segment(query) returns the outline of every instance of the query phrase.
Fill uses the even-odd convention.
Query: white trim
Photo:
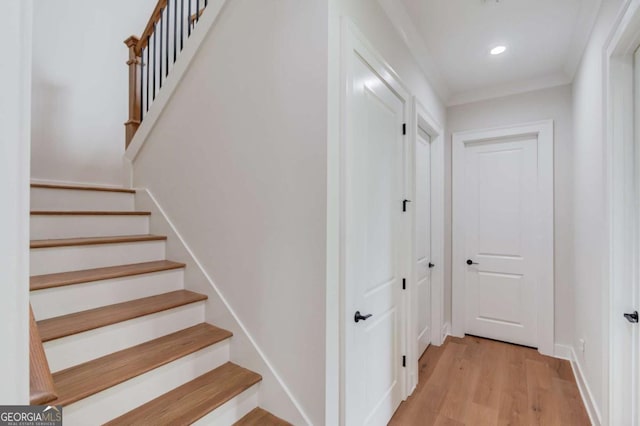
[[[444,342],[441,333],[444,322],[444,229],[445,225],[444,202],[444,134],[443,127],[414,95],[412,113],[412,125],[409,130],[410,143],[409,154],[411,159],[409,163],[409,169],[411,193],[410,199],[416,200],[416,185],[415,178],[416,168],[415,147],[418,142],[418,127],[430,135],[431,157],[430,165],[431,174],[431,259],[428,260],[436,265],[431,272],[431,333],[430,340],[432,345],[439,346]],[[410,278],[407,288],[408,310],[407,314],[408,318],[406,333],[408,337],[407,352],[408,377],[407,382],[407,395],[411,394],[417,385],[419,376],[419,359],[421,355],[418,351],[416,322],[417,318],[416,294],[417,276],[415,257],[416,236],[415,231],[416,222],[415,209],[411,209],[411,269]]]
[[[0,60],[0,68],[2,75],[0,82],[0,92],[2,96],[0,103],[0,142],[2,155],[0,159],[0,197],[4,203],[0,214],[0,255],[2,259],[0,269],[0,323],[0,339],[2,346],[0,353],[0,375],[4,383],[0,388],[0,400],[2,404],[29,404],[29,211],[30,207],[29,186],[31,138],[31,96],[33,4],[32,0],[23,0],[19,2],[3,2],[3,11],[0,15],[0,38],[14,41],[5,44],[3,56]]]
[[[554,349],[554,355],[553,355],[555,358],[567,360],[571,361],[573,359],[572,350],[573,352],[573,347],[569,345],[557,344],[556,342]]]
[[[125,186],[129,187],[133,185],[133,163],[168,103],[190,66],[194,57],[220,14],[227,0],[210,0],[197,25],[192,32],[166,80],[162,89],[158,94],[124,154]]]
[[[341,25],[341,60],[340,113],[340,145],[339,162],[340,166],[339,191],[339,205],[340,215],[339,226],[340,242],[339,267],[340,281],[339,296],[342,315],[340,322],[340,363],[341,367],[340,382],[340,424],[346,424],[346,398],[348,394],[346,378],[346,363],[347,321],[352,321],[353,312],[345,312],[348,307],[347,299],[345,267],[346,263],[346,250],[345,231],[346,221],[345,184],[346,158],[345,153],[348,140],[347,126],[348,120],[348,98],[351,70],[349,65],[354,51],[379,75],[404,104],[404,115],[407,126],[410,130],[414,125],[411,120],[411,94],[394,70],[375,49],[349,18],[343,17]],[[407,294],[402,294],[398,303],[401,317],[399,342],[402,352],[407,353],[407,345],[406,324],[408,314],[407,307]],[[400,266],[401,270],[408,275],[411,269],[411,260],[408,255],[410,248],[410,242],[402,250],[405,255],[400,257],[405,260]],[[400,374],[402,398],[406,400],[407,394],[408,369],[404,369],[404,374]],[[401,240],[409,242],[410,222],[406,220],[402,230]],[[403,138],[406,147],[408,143],[408,135]],[[408,158],[405,150],[405,162]]]
[[[638,282],[638,225],[636,221],[638,216],[637,169],[640,164],[634,135],[633,90],[634,81],[633,70],[633,52],[640,43],[640,0],[626,0],[605,44],[604,51],[604,70],[603,85],[605,92],[606,111],[603,135],[606,141],[604,150],[605,160],[606,215],[608,252],[606,260],[603,293],[603,373],[604,417],[609,424],[614,425],[630,417],[637,422],[639,395],[637,371],[635,389],[627,390],[618,378],[620,374],[634,374],[634,372],[618,371],[620,351],[626,349],[624,333],[620,326],[621,300],[630,299],[627,293],[628,281]],[[625,413],[624,396],[631,392],[631,413]],[[629,300],[629,305],[634,305],[638,301]],[[637,341],[635,346],[636,354],[630,357],[637,357]]]
[[[572,78],[567,76],[564,72],[560,71],[551,74],[540,76],[527,80],[520,80],[513,82],[509,82],[452,94],[448,100],[447,105],[448,107],[466,104],[520,94],[557,87],[572,83]]]
[[[570,348],[569,360],[571,363],[572,370],[584,405],[590,420],[593,426],[601,426],[601,416],[594,398],[580,364],[577,356],[573,347]]]
[[[580,10],[571,40],[569,51],[565,58],[564,71],[572,81],[574,78],[586,47],[588,43],[600,10],[602,0],[593,0],[588,2],[586,0],[582,2]]]
[[[452,336],[451,328],[451,324],[450,322],[446,322],[442,327],[441,334],[441,342],[442,340],[443,344],[448,336]]]
[[[465,332],[465,313],[464,304],[465,296],[464,279],[464,244],[460,244],[463,233],[461,225],[464,221],[464,212],[455,206],[463,204],[462,193],[455,188],[463,188],[464,171],[459,166],[464,156],[464,146],[467,142],[502,138],[520,135],[538,135],[538,204],[539,212],[537,224],[539,228],[536,250],[538,255],[539,275],[537,316],[538,320],[538,349],[541,354],[554,355],[554,229],[553,148],[553,120],[548,120],[489,129],[463,132],[453,134],[453,212],[452,233],[453,237],[452,294],[452,333],[456,336],[463,336]]]
[[[216,295],[231,315],[245,336],[259,355],[261,359],[268,368],[275,379],[284,391],[301,416],[308,425],[312,424],[309,417],[279,374],[238,316],[202,264],[180,233],[152,193],[146,188],[135,188],[136,191],[143,192],[148,196],[163,219],[170,228],[201,273],[206,279],[208,283],[215,292]],[[184,285],[189,285],[186,281]]]
[[[401,1],[397,0],[378,0],[384,11],[403,40],[414,59],[415,59],[428,82],[439,97],[446,102],[451,97],[451,91],[439,68],[426,46],[423,38],[416,27]]]

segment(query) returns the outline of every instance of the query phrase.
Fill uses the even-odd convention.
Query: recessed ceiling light
[[[506,47],[501,45],[502,46],[497,46],[491,49],[490,52],[491,55],[499,55],[505,52],[507,48]]]

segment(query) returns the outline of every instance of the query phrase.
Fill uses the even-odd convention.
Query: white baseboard
[[[557,358],[572,361],[573,357],[572,351],[572,347],[568,345],[559,344],[555,344],[554,347],[554,357]]]
[[[602,426],[602,421],[601,416],[594,398],[581,366],[574,348],[569,346],[556,345],[556,350],[557,352],[559,347],[562,347],[561,351],[569,351],[569,357],[567,358],[571,363],[572,368],[580,394],[588,415],[593,426]],[[563,357],[555,355],[560,358]]]
[[[446,323],[442,326],[441,333],[442,343],[444,343],[447,337],[447,336],[451,335],[451,324],[448,322],[444,322]]]

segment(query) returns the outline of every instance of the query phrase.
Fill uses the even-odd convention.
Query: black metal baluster
[[[166,37],[165,60],[165,78],[168,74],[169,70],[169,47],[170,49],[169,41],[170,19],[170,0],[168,0],[166,10]]]
[[[143,72],[144,68],[144,48],[140,53],[140,71],[139,69],[140,75],[140,120],[142,121],[144,114],[143,96],[144,94],[144,76]]]
[[[175,64],[175,62],[177,58],[177,9],[178,1],[174,0],[174,34],[173,36],[174,40],[173,44],[174,50],[173,61]]]
[[[188,2],[188,22],[189,20],[187,27],[188,25],[188,35],[190,38],[191,32],[191,18],[192,14],[191,9],[191,4],[192,0],[187,0]]]
[[[150,74],[149,76],[150,70],[150,37],[148,34],[147,39],[147,45],[146,49],[147,53],[147,63],[146,68],[147,66],[146,75],[146,111],[148,111],[149,107],[149,80]]]
[[[183,36],[184,32],[183,28],[184,18],[184,0],[180,0],[181,8],[181,10],[180,15],[181,13],[180,22],[180,51],[182,51],[183,47]]]
[[[199,20],[200,10],[200,0],[196,0],[196,24]],[[195,24],[194,25],[195,27]]]
[[[159,88],[163,87],[162,86],[163,74],[163,62],[162,58],[163,46],[163,14],[162,10],[160,14],[159,29],[159,40],[160,38],[159,55],[158,57],[159,61]]]
[[[153,40],[153,86],[152,84],[153,89],[153,93],[152,100],[155,100],[156,84],[156,64],[157,60],[156,49],[156,23],[154,23]]]

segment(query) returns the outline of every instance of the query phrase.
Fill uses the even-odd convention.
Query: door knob
[[[467,265],[472,265],[476,264],[474,265],[480,264],[475,262],[474,262],[470,259],[469,258],[466,262]]]
[[[354,318],[354,319],[357,324],[360,320],[364,321],[371,317],[372,315],[373,314],[361,315],[360,311],[356,311]]]
[[[430,268],[430,269],[435,267],[435,264],[434,264],[430,262],[428,264],[428,268]]]
[[[639,316],[638,311],[634,311],[633,313],[625,313],[624,316],[630,323],[638,323],[639,321]]]

